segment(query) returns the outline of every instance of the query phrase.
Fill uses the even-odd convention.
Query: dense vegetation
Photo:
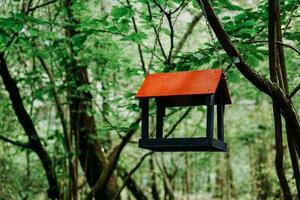
[[[103,200],[132,199],[144,200],[175,199],[299,199],[300,185],[299,159],[300,155],[300,123],[299,119],[300,103],[300,16],[300,0],[247,0],[243,1],[215,0],[121,0],[114,1],[52,0],[1,0],[0,5],[0,156],[0,199],[99,199]],[[144,77],[148,73],[203,69],[222,68],[226,73],[233,104],[226,107],[225,124],[225,140],[230,147],[227,153],[184,152],[170,153],[156,153],[137,148],[140,129],[140,109],[134,96]],[[174,137],[196,137],[205,134],[205,108],[168,108],[164,131]],[[155,109],[151,106],[151,128],[155,129]]]

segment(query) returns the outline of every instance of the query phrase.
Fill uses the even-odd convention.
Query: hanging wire
[[[202,10],[205,17],[205,22],[208,28],[208,31],[213,45],[214,51],[217,57],[217,61],[221,64],[219,65],[223,65],[223,62],[221,58],[220,57],[219,51],[218,50],[218,46],[216,40],[215,40],[213,32],[211,27],[209,23],[207,17],[208,19],[207,14],[204,8],[203,2],[200,0],[199,0],[201,9]]]

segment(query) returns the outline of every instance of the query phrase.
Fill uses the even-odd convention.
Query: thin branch
[[[182,48],[187,39],[191,34],[194,28],[199,21],[203,15],[203,12],[199,12],[193,19],[191,23],[189,25],[186,31],[179,42],[175,50],[174,51],[174,55],[175,57]]]
[[[170,31],[170,46],[169,53],[167,59],[166,63],[170,66],[172,61],[171,61],[173,49],[174,47],[174,28],[172,22],[172,14],[171,12],[167,12],[156,0],[153,1],[155,4],[166,17],[169,25]]]
[[[185,1],[186,0],[183,0],[179,6],[173,11],[170,11],[170,13],[171,15],[175,13],[184,5]]]
[[[162,54],[165,60],[167,60],[167,56],[166,55],[160,39],[159,33],[158,31],[152,22],[152,13],[149,2],[146,3],[148,12],[149,13],[150,21],[152,27],[156,36],[156,38],[160,47]]]
[[[145,75],[147,72],[145,65],[143,54],[142,48],[140,44],[137,44],[140,58],[141,63],[142,67],[142,69],[144,72]],[[138,29],[137,26],[134,16],[131,17],[131,18],[133,25],[135,33],[138,33]],[[130,2],[131,1],[127,0],[126,1],[129,7],[130,6],[131,6]]]
[[[290,94],[289,96],[290,100],[300,89],[300,83],[299,83]]]
[[[113,200],[117,200],[119,197],[122,191],[125,187],[126,186],[128,181],[135,172],[141,165],[143,162],[148,156],[153,154],[154,152],[152,151],[150,152],[149,152],[145,154],[141,157],[139,161],[130,171],[124,179],[123,182],[123,184],[115,195],[113,199]]]
[[[168,65],[172,65],[171,64],[172,61],[171,61],[173,49],[174,49],[174,28],[172,23],[171,14],[170,14],[166,16],[167,18],[168,24],[169,22],[170,32],[170,46],[169,53],[168,57],[167,62]]]
[[[26,14],[30,14],[29,13],[34,11],[39,8],[47,6],[53,3],[57,2],[57,0],[51,0],[53,1],[46,2],[42,4],[36,6],[28,9],[26,12]]]
[[[165,135],[165,139],[166,138],[172,134],[176,128],[183,120],[189,113],[192,109],[193,108],[188,108],[187,110],[179,119],[171,128],[167,134]]]
[[[290,12],[290,15],[287,23],[283,31],[283,34],[285,34],[289,26],[292,21],[293,12],[297,9],[298,5],[296,5],[300,3],[300,1],[298,0],[298,2],[296,1]]]
[[[170,178],[168,177],[167,170],[166,172],[160,163],[156,156],[155,155],[155,160],[159,169],[161,172],[163,177],[163,181],[166,187],[169,197],[170,200],[173,200],[175,198],[174,193],[171,182]],[[162,160],[161,158],[160,160]],[[162,162],[163,164],[163,161]]]
[[[49,79],[51,86],[51,91],[53,95],[57,111],[58,111],[59,116],[63,130],[63,132],[65,139],[65,143],[67,150],[68,153],[70,153],[72,149],[71,138],[70,134],[68,133],[67,122],[64,112],[63,105],[62,107],[63,103],[62,104],[61,100],[58,95],[55,83],[55,80],[51,70],[47,65],[43,58],[41,56],[37,56],[39,60]]]
[[[300,55],[300,50],[299,50],[296,48],[288,44],[284,43],[280,41],[276,41],[277,44],[287,47],[293,50],[299,55]]]
[[[155,0],[153,0],[153,2],[160,10],[160,11],[166,15],[168,15],[168,12],[164,10],[164,8]]]
[[[277,44],[287,47],[291,49],[297,53],[299,56],[300,54],[300,50],[297,49],[297,48],[290,45],[277,40],[278,41],[275,41]],[[267,43],[270,41],[266,40],[250,40],[248,41],[241,41],[241,43],[250,43],[248,44],[253,43]]]
[[[131,129],[127,134],[122,140],[120,144],[114,148],[113,152],[108,164],[94,186],[92,190],[92,192],[93,194],[98,193],[103,191],[105,187],[117,165],[118,160],[121,153],[125,146],[129,141],[131,137],[137,130],[137,128],[135,129]],[[139,123],[139,122],[141,119],[139,116],[132,124]]]
[[[142,156],[139,161],[131,171],[129,172],[127,177],[123,180],[123,184],[122,186],[116,194],[113,199],[116,200],[119,196],[127,183],[127,182],[133,174],[141,165],[145,159],[145,158],[154,153],[155,153],[154,151],[150,151]],[[189,108],[175,123],[171,128],[167,134],[166,134],[165,138],[166,138],[172,134],[177,126],[182,122],[182,121],[188,114],[191,110],[191,108]],[[172,112],[173,115],[176,112]]]
[[[30,144],[28,143],[23,143],[18,141],[14,141],[1,135],[0,136],[0,140],[2,140],[11,144],[21,147],[25,148],[30,149]]]

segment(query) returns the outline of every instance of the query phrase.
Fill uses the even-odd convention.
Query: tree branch
[[[56,2],[58,0],[52,0],[48,2],[46,2],[44,3],[31,8],[28,8],[27,12],[26,10],[26,14],[30,14],[29,13],[34,11],[39,8],[44,7]]]
[[[10,143],[14,145],[28,149],[30,149],[30,144],[28,143],[23,143],[18,141],[14,141],[5,137],[1,135],[0,136],[0,140],[2,140],[6,142]]]
[[[41,141],[36,130],[33,122],[31,118],[25,109],[19,89],[16,84],[16,83],[11,76],[9,72],[3,52],[0,52],[0,75],[2,78],[5,87],[9,95],[10,101],[12,102],[12,106],[16,116],[19,122],[23,128],[25,132],[28,137],[30,147],[38,156],[43,165],[48,181],[49,187],[48,194],[49,198],[53,199],[57,199],[59,196],[59,189],[55,171],[55,167],[53,166],[52,161],[48,153],[44,148],[41,143]]]
[[[289,48],[294,51],[299,55],[300,55],[300,50],[299,50],[295,47],[294,47],[291,45],[284,43],[281,41],[277,41],[279,40],[275,41],[278,45],[284,46]],[[242,43],[267,43],[270,41],[266,40],[252,40],[248,41],[242,41]]]
[[[130,139],[132,135],[136,132],[137,128],[136,128],[129,130],[129,131],[118,146],[114,148],[113,152],[108,164],[107,165],[101,174],[101,175],[94,186],[92,190],[93,194],[100,193],[104,190],[105,187],[117,165],[118,160],[121,153],[123,149]],[[130,127],[134,124],[139,123],[139,121],[142,119],[139,117],[132,123]]]
[[[158,31],[152,22],[152,13],[149,2],[146,2],[148,13],[150,18],[150,22],[155,34],[159,45],[163,56],[165,60],[167,60],[167,56],[166,55],[160,39],[159,33]]]
[[[199,12],[193,19],[191,23],[189,25],[186,31],[180,40],[177,46],[174,51],[174,55],[175,57],[182,48],[187,39],[192,32],[194,28],[199,21],[203,15],[203,12]]]
[[[300,83],[299,83],[290,94],[289,96],[290,100],[300,89]]]
[[[282,80],[281,71],[279,71],[280,67],[281,67],[279,59],[279,54],[278,49],[276,44],[277,34],[277,25],[276,23],[278,19],[276,13],[276,1],[272,0],[269,0],[268,13],[269,13],[268,28],[268,39],[269,61],[269,70],[271,81],[275,83],[280,83],[281,88],[283,88],[283,84]],[[275,129],[275,145],[276,149],[275,162],[276,171],[283,195],[284,195],[285,199],[291,199],[291,193],[286,177],[284,169],[283,158],[282,130],[282,124],[280,112],[278,104],[274,99],[272,99],[273,103],[273,113]]]
[[[139,161],[130,171],[123,180],[123,184],[120,188],[119,190],[114,197],[113,200],[117,200],[119,197],[122,191],[127,184],[127,183],[130,179],[131,177],[134,173],[141,165],[146,158],[150,155],[154,153],[152,150],[151,152],[149,152],[145,154],[141,157]]]
[[[231,42],[227,34],[222,26],[211,5],[209,1],[207,0],[197,0],[197,1],[201,8],[203,3],[203,7],[205,14],[206,12],[207,19],[210,25],[216,36],[220,42],[221,45],[230,58],[233,60],[236,66],[243,75],[260,90],[269,95],[271,95],[271,83],[267,79],[263,77],[255,71],[248,65],[235,47]]]
[[[170,12],[171,15],[175,13],[184,5],[185,1],[186,0],[183,0],[181,3],[175,10],[171,11]]]
[[[156,0],[153,0],[154,3],[166,17],[169,25],[170,31],[170,45],[169,54],[168,54],[166,62],[167,62],[167,65],[171,66],[172,62],[171,60],[172,58],[172,54],[174,47],[174,28],[172,22],[172,12],[167,12],[159,3],[158,4]]]
[[[193,108],[188,108],[187,110],[179,119],[171,128],[167,134],[165,135],[165,139],[166,138],[172,134],[176,128],[183,120],[189,113],[192,109]]]
[[[300,56],[300,50],[297,49],[297,48],[290,45],[282,42],[280,41],[276,41],[277,44],[287,47],[293,50]]]
[[[296,110],[294,106],[287,97],[288,95],[276,84],[271,83],[269,80],[259,74],[248,65],[235,47],[230,40],[229,37],[225,31],[213,9],[209,1],[210,0],[197,0],[198,4],[202,7],[206,13],[207,19],[211,27],[218,39],[222,47],[234,63],[243,76],[247,78],[255,87],[269,96],[273,98],[277,99],[283,115],[290,123],[295,133],[296,141],[297,146],[300,152],[300,121]]]
[[[142,48],[140,44],[137,44],[140,58],[141,63],[142,67],[142,69],[144,72],[145,75],[147,72],[145,65],[143,54]],[[135,33],[138,33],[138,29],[137,26],[134,16],[131,17],[131,18],[133,25]],[[130,2],[131,1],[127,0],[126,1],[129,7],[130,6],[131,6]]]
[[[113,199],[116,200],[119,196],[124,188],[127,182],[134,173],[141,165],[145,159],[145,158],[154,153],[156,153],[153,151],[151,151],[145,154],[141,157],[139,162],[135,165],[135,167],[131,170],[123,181],[123,185],[122,186],[116,194]],[[168,132],[165,137],[165,138],[169,136],[173,133],[175,129],[182,121],[188,114],[191,110],[191,108],[189,108],[175,123]]]

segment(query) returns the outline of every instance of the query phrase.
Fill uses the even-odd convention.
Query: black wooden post
[[[147,98],[143,99],[140,99],[140,106],[142,110],[142,129],[141,127],[142,131],[141,138],[144,139],[148,139],[149,137],[149,99]]]
[[[224,103],[222,102],[217,105],[217,117],[218,133],[218,140],[224,141]]]
[[[165,109],[164,105],[162,105],[160,101],[157,100],[156,103],[157,104],[156,107],[156,138],[158,139],[163,138],[163,118],[165,115]]]
[[[208,95],[206,102],[207,108],[207,112],[206,129],[206,136],[207,138],[211,138],[212,140],[213,136],[214,122],[214,103],[215,97],[214,95],[210,95],[209,97]]]

